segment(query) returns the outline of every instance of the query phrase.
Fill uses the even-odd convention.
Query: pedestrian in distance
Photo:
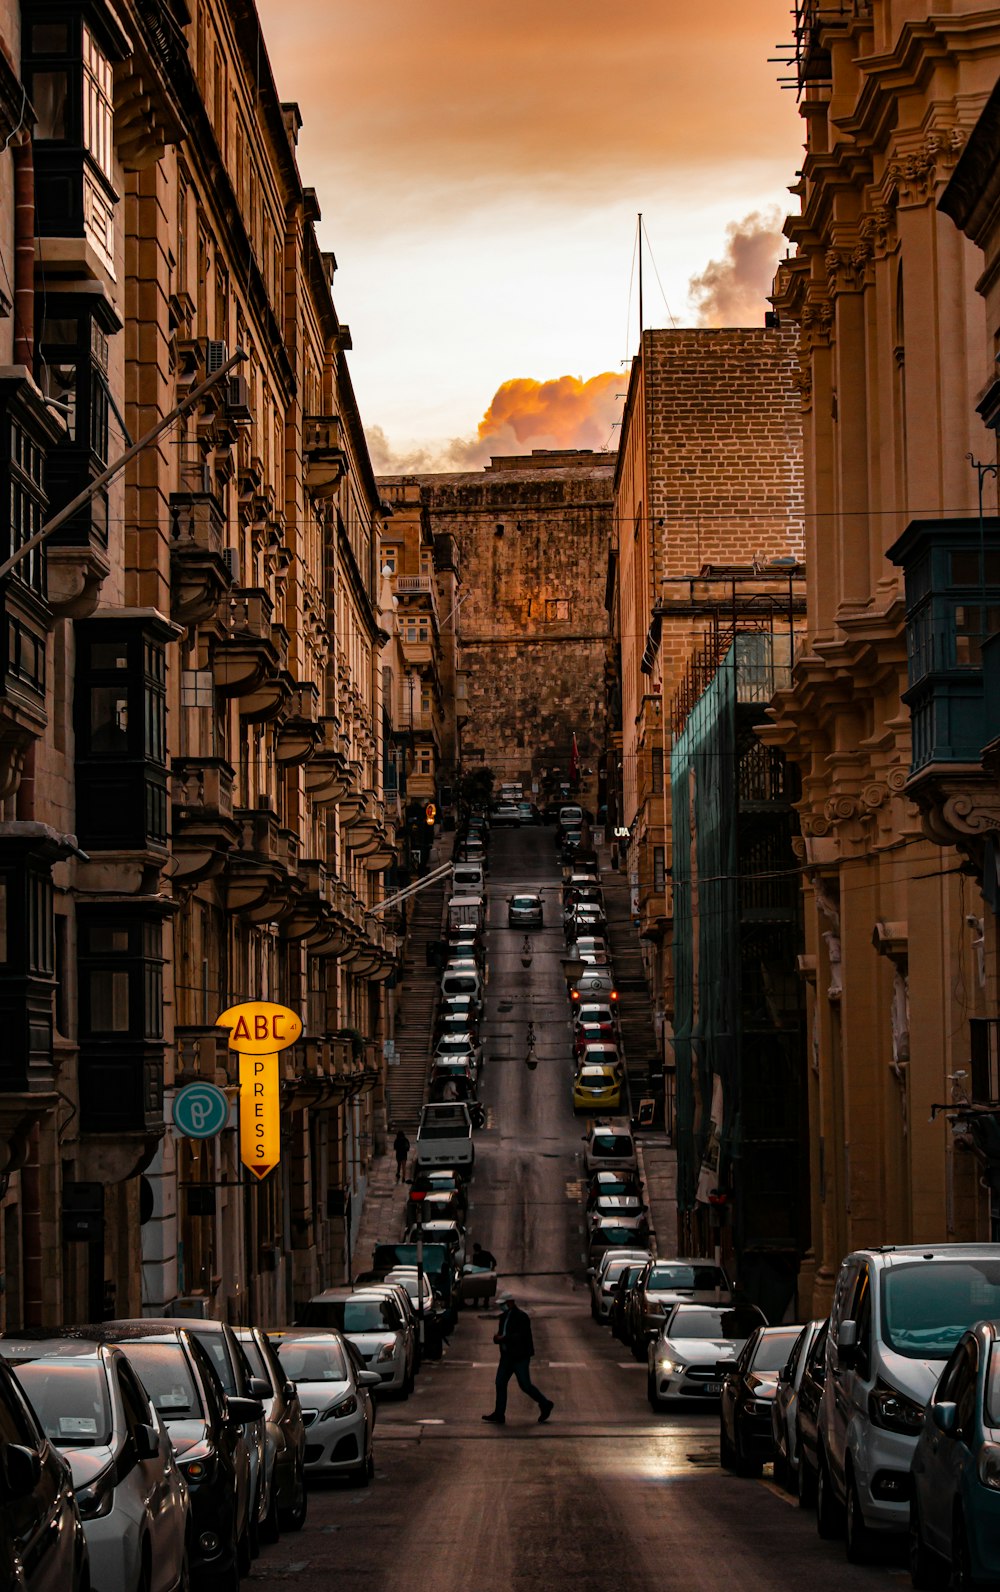
[[[500,1355],[496,1378],[495,1410],[481,1418],[485,1421],[497,1425],[505,1425],[507,1389],[511,1376],[515,1377],[521,1390],[539,1406],[539,1423],[547,1422],[554,1408],[554,1403],[543,1395],[532,1383],[530,1377],[530,1361],[534,1353],[530,1316],[515,1305],[513,1295],[508,1292],[500,1295],[501,1316],[498,1330],[493,1339],[499,1347]]]
[[[411,1147],[410,1141],[401,1127],[397,1132],[394,1140],[393,1147],[396,1159],[396,1183],[400,1182],[405,1176],[407,1158]]]
[[[492,1254],[477,1242],[473,1246],[471,1264],[475,1267],[496,1270],[498,1263]]]

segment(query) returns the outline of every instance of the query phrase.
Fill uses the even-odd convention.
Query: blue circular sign
[[[224,1092],[213,1084],[206,1082],[187,1084],[179,1090],[174,1099],[172,1113],[174,1123],[180,1134],[197,1139],[207,1139],[218,1135],[228,1123],[230,1112],[230,1104]]]

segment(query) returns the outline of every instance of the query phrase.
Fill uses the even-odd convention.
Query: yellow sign
[[[280,1161],[280,1087],[278,1053],[296,1041],[302,1033],[302,1022],[292,1010],[273,1003],[260,1001],[243,1003],[228,1009],[217,1019],[217,1025],[230,1028],[229,1046],[240,1055],[240,1151],[243,1164],[259,1179],[266,1177]]]
[[[436,805],[433,803],[428,803],[425,808],[425,820],[428,825],[433,826],[436,820]]]

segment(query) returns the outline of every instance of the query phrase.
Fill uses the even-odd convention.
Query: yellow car
[[[579,1070],[574,1081],[572,1098],[574,1111],[591,1110],[617,1110],[621,1107],[622,1087],[619,1071],[614,1065],[584,1065]]]

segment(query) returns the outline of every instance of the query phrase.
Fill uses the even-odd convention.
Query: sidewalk
[[[641,1134],[637,1138],[637,1151],[641,1177],[644,1182],[644,1196],[648,1207],[655,1240],[655,1252],[663,1258],[677,1255],[676,1160],[676,1150],[668,1142],[665,1134]]]
[[[409,1191],[409,1179],[396,1183],[395,1178],[395,1157],[392,1153],[373,1159],[369,1169],[367,1185],[360,1223],[351,1264],[351,1278],[369,1267],[373,1248],[378,1241],[393,1242],[401,1240],[406,1199]]]

